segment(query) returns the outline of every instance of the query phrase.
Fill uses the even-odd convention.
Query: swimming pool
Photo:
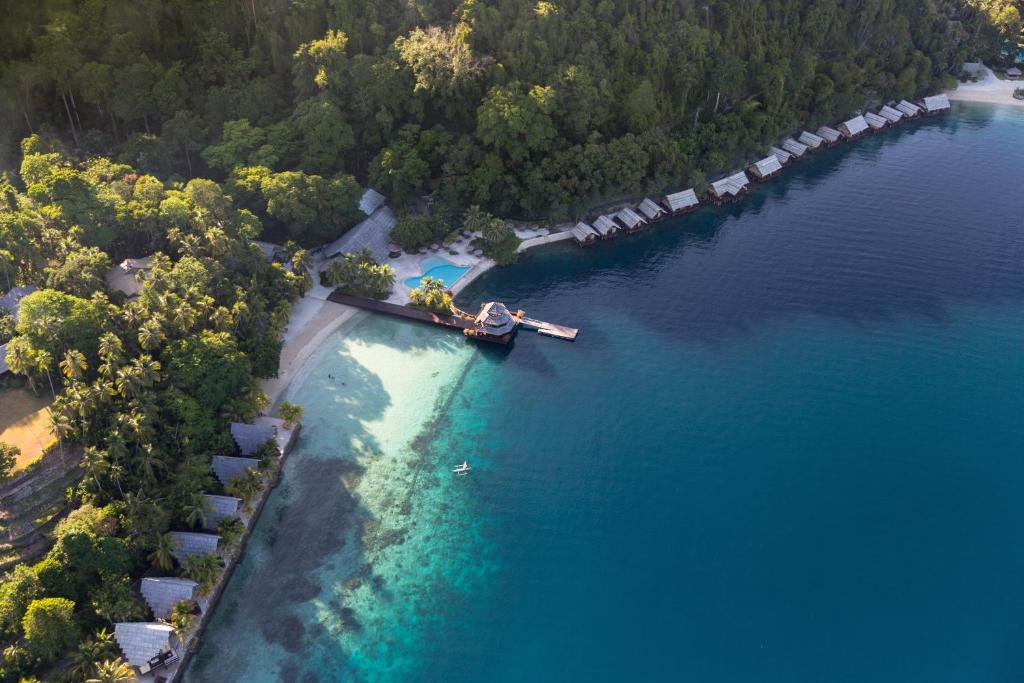
[[[463,275],[471,268],[468,267],[456,266],[441,258],[431,257],[422,262],[423,273],[421,275],[408,278],[404,281],[407,287],[411,289],[420,286],[423,277],[429,277],[439,279],[443,281],[446,287],[450,287]]]

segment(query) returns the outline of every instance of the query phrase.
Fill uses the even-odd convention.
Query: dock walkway
[[[330,301],[340,304],[395,316],[448,327],[461,330],[474,329],[473,322],[453,315],[445,315],[434,313],[424,310],[377,300],[343,294],[335,290],[326,298]]]
[[[552,337],[571,341],[575,340],[578,334],[578,329],[546,322],[530,318],[524,315],[520,319],[520,324],[524,327],[530,329],[534,329],[540,334]]]

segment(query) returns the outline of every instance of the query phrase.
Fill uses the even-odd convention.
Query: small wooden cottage
[[[836,129],[826,126],[822,126],[817,131],[816,135],[822,138],[827,145],[830,146],[837,144],[841,139],[841,133]]]
[[[802,144],[810,151],[817,151],[825,144],[825,140],[820,136],[808,131],[803,131],[797,139]]]
[[[794,157],[798,159],[803,157],[807,153],[808,149],[807,146],[791,138],[784,140],[781,144],[782,148]]]
[[[638,207],[638,211],[645,217],[648,222],[653,222],[663,217],[666,211],[658,204],[650,198],[645,198]]]
[[[581,246],[591,245],[600,239],[600,235],[591,226],[586,223],[581,221],[576,224],[571,230],[574,240]]]
[[[884,105],[879,111],[878,114],[887,120],[889,123],[894,125],[903,121],[903,114],[899,111],[888,105]]]
[[[716,204],[722,204],[738,200],[748,191],[750,182],[745,172],[741,171],[712,183],[709,189],[709,195]]]
[[[869,126],[863,115],[859,115],[840,124],[838,128],[841,134],[848,140],[853,140],[863,136],[869,131]]]
[[[921,114],[921,110],[919,106],[904,99],[894,106],[896,109],[909,119],[915,118]]]
[[[614,216],[625,229],[627,233],[634,233],[642,230],[646,223],[644,219],[631,208],[625,207]]]
[[[887,119],[877,114],[870,112],[864,113],[864,118],[872,130],[877,131],[884,129],[889,123]]]
[[[776,175],[782,171],[782,167],[778,159],[775,155],[770,155],[750,165],[749,171],[753,177],[761,181],[766,180]]]
[[[695,210],[700,203],[693,188],[691,188],[680,192],[666,195],[664,199],[664,204],[673,215]]]
[[[787,151],[778,147],[773,146],[769,149],[769,153],[775,156],[778,160],[780,164],[784,166],[792,160],[793,155]]]
[[[1009,67],[1005,72],[1007,79],[1012,80],[1018,80],[1022,77],[1022,72],[1020,68],[1014,67]]]
[[[601,215],[593,222],[593,229],[599,234],[602,239],[608,239],[617,235],[620,229],[618,224],[614,221],[612,217],[607,215]]]
[[[928,97],[924,98],[923,109],[926,115],[931,116],[947,113],[950,109],[950,102],[947,95],[943,94]]]

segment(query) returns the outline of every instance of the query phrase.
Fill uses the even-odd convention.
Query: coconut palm
[[[175,538],[168,532],[160,536],[156,546],[152,552],[148,557],[149,561],[156,567],[164,571],[169,571],[173,568],[175,557],[173,553],[175,546]]]
[[[72,657],[72,665],[70,673],[77,679],[85,680],[95,675],[99,664],[117,657],[117,646],[111,633],[106,629],[102,629],[93,636],[80,643],[76,652]]]
[[[47,377],[53,399],[56,400],[56,395],[51,373],[50,369],[53,363],[53,356],[46,350],[40,349],[35,352],[33,360],[35,368],[40,374],[44,374]]]
[[[131,683],[136,680],[136,676],[131,666],[121,659],[117,658],[118,659],[108,660],[102,662],[96,666],[96,672],[94,676],[86,680],[86,683]]]
[[[149,320],[139,328],[138,339],[141,348],[147,351],[153,351],[159,348],[164,339],[164,335],[158,323],[154,320]]]
[[[93,478],[98,490],[102,491],[102,486],[99,478],[107,475],[111,469],[111,464],[107,452],[91,446],[85,449],[81,464],[82,468],[86,471],[87,475]]]
[[[76,380],[81,380],[84,376],[87,369],[87,363],[84,354],[77,350],[71,349],[66,352],[64,358],[60,363],[60,368],[66,378]]]
[[[190,496],[189,500],[183,507],[186,523],[193,528],[200,525],[205,526],[207,519],[207,514],[210,510],[209,505],[206,500],[201,494],[195,493]]]
[[[208,594],[216,584],[222,569],[220,558],[213,554],[203,554],[188,556],[183,565],[183,575],[197,582],[199,594],[204,596]]]
[[[27,377],[32,391],[37,394],[38,392],[32,373],[35,367],[33,355],[29,349],[22,345],[17,343],[10,343],[6,357],[6,361],[11,371],[17,374]]]

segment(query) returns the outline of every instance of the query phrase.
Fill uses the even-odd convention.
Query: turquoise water
[[[1024,392],[1024,201],[1017,188],[1024,163],[1024,111],[958,107],[951,118],[930,120],[818,155],[755,191],[742,206],[704,211],[584,251],[570,245],[528,255],[516,268],[493,271],[462,292],[462,304],[498,297],[541,318],[582,328],[574,345],[522,331],[511,349],[475,346],[443,330],[366,316],[330,341],[287,395],[307,409],[303,433],[186,677],[190,681],[929,681],[1018,681],[1024,678]],[[467,478],[449,473],[464,458],[475,468]]]
[[[449,263],[443,259],[439,258],[431,257],[422,262],[423,271],[422,275],[408,278],[405,281],[406,286],[412,289],[420,286],[421,282],[424,277],[429,277],[442,280],[448,289],[471,268],[458,266]]]

